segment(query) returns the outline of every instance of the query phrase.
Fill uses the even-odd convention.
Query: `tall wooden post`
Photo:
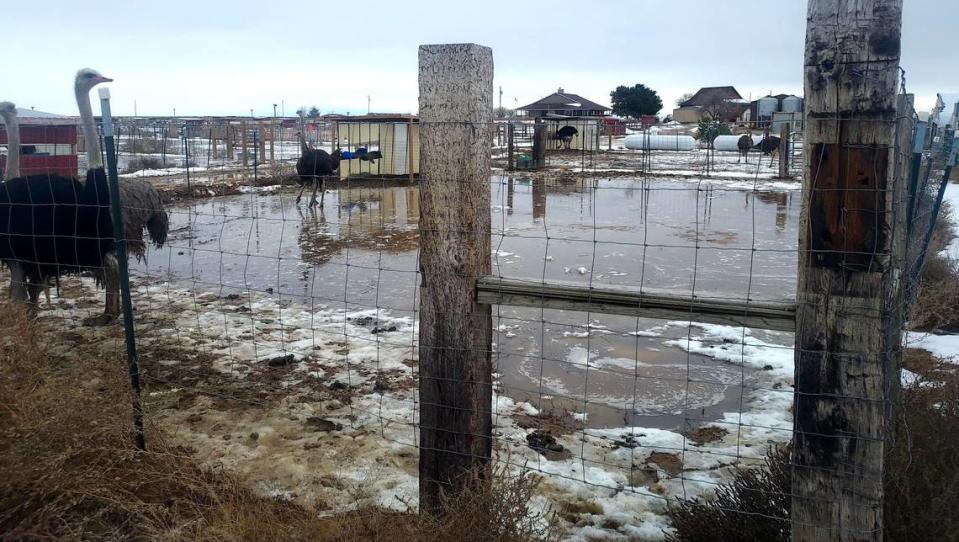
[[[897,290],[893,233],[901,199],[893,174],[902,0],[809,0],[805,55],[805,118],[803,204],[801,210],[795,381],[792,524],[794,541],[853,540],[881,541],[883,453],[888,421],[885,414],[886,390],[901,341],[891,314]]]
[[[790,148],[790,126],[788,122],[782,124],[780,130],[780,147],[778,152],[779,156],[779,178],[784,179],[789,177],[789,164],[791,159]]]
[[[456,490],[462,474],[473,468],[483,468],[491,455],[492,408],[491,307],[477,303],[474,289],[478,277],[490,272],[490,124],[492,120],[493,70],[492,49],[474,44],[422,45],[419,50],[419,93],[421,160],[420,206],[420,250],[419,267],[421,272],[419,337],[420,397],[420,512],[437,512],[441,488]]]
[[[534,126],[532,151],[533,169],[540,169],[544,168],[546,164],[546,149],[548,144],[547,129],[545,123],[536,123]]]
[[[266,163],[266,145],[267,133],[265,127],[263,123],[259,123],[255,126],[257,126],[258,145],[259,159],[259,163]]]
[[[507,169],[510,171],[514,170],[515,166],[514,157],[514,126],[511,120],[506,126],[507,157]]]
[[[242,129],[241,139],[242,151],[241,149],[242,160],[242,164],[244,168],[248,166],[248,161],[249,157],[248,152],[248,136],[249,132],[246,121],[241,123],[241,131]]]

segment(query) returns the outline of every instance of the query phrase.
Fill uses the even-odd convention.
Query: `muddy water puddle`
[[[623,179],[592,179],[563,184],[494,176],[491,180],[493,274],[511,278],[738,299],[782,299],[794,296],[799,192],[728,189],[721,184]],[[418,187],[382,185],[329,190],[322,210],[294,204],[295,192],[259,193],[209,199],[171,208],[171,240],[166,248],[151,251],[147,263],[134,265],[137,272],[172,279],[175,284],[224,296],[264,291],[283,302],[351,310],[384,309],[392,316],[416,316],[417,297]],[[540,410],[577,413],[590,426],[638,425],[674,429],[687,420],[710,420],[741,408],[743,385],[749,385],[751,369],[689,352],[664,341],[690,339],[689,327],[630,317],[494,306],[494,360],[503,392],[517,400],[527,400]]]

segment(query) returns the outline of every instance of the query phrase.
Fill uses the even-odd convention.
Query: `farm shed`
[[[339,175],[342,180],[352,176],[406,176],[419,174],[419,122],[417,116],[405,115],[372,114],[370,115],[331,119],[337,147],[354,155],[361,148],[371,151],[379,151],[383,157],[375,160],[363,160],[359,158],[342,159],[339,166]]]
[[[525,113],[525,116],[532,118],[544,118],[553,116],[572,117],[603,117],[609,115],[610,109],[578,95],[566,92],[560,87],[557,92],[525,106],[518,108],[518,111]]]
[[[543,121],[547,127],[547,133],[551,135],[563,127],[570,126],[576,129],[577,133],[572,139],[569,146],[570,149],[595,151],[599,149],[600,123],[603,119],[571,118],[548,118]],[[551,146],[555,149],[555,143]]]
[[[20,126],[21,148],[21,160],[20,167],[22,175],[41,174],[57,174],[71,177],[78,175],[78,161],[77,152],[78,136],[77,132],[78,118],[68,117],[26,109],[17,108]],[[6,126],[0,130],[0,144],[7,145]],[[0,170],[6,170],[6,153],[0,156]]]

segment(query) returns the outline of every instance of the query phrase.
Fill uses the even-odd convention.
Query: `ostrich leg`
[[[119,274],[118,262],[115,254],[111,252],[103,256],[103,269],[97,272],[98,278],[102,279],[106,292],[104,313],[99,316],[87,318],[83,322],[85,326],[99,326],[106,325],[112,322],[119,316],[121,311],[120,302],[119,283],[120,279]]]

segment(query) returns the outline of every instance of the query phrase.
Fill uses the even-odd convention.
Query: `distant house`
[[[560,87],[557,92],[517,109],[530,118],[555,118],[578,117],[603,117],[610,114],[610,109],[578,95],[566,92]]]
[[[782,113],[788,114],[789,119],[801,117],[803,109],[803,98],[793,95],[780,94],[765,96],[751,102],[748,109],[742,114],[742,121],[751,126],[759,128],[763,128],[770,125],[775,117],[785,117],[785,115],[776,115]]]
[[[719,87],[704,87],[700,89],[689,99],[681,103],[673,112],[672,117],[674,121],[682,123],[698,123],[703,117],[717,118],[729,122],[735,122],[749,105],[733,86],[721,86]]]

